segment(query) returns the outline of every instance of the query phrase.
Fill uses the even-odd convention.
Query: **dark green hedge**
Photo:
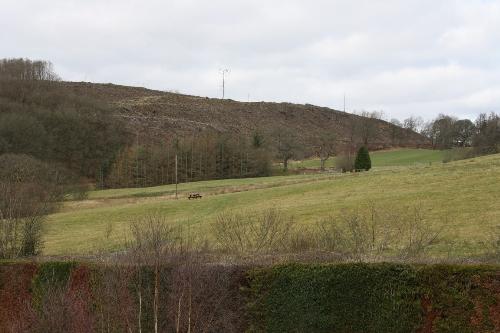
[[[296,264],[255,270],[249,273],[250,286],[248,290],[249,298],[250,332],[415,332],[426,326],[434,332],[495,332],[493,317],[499,314],[491,310],[499,301],[499,290],[495,289],[500,281],[498,269],[485,267],[435,266],[417,266],[390,264],[366,264],[310,265]],[[482,314],[475,320],[474,316],[479,307]]]
[[[250,312],[253,316],[251,331],[283,332],[412,332],[420,322],[421,313],[416,272],[408,266],[396,265],[378,265],[346,264],[344,265],[292,265],[254,271],[250,275],[251,285],[250,289],[251,295]]]

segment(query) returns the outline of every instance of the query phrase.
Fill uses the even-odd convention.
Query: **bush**
[[[364,170],[367,171],[371,169],[371,161],[368,150],[365,146],[362,146],[358,151],[354,164],[354,167],[356,171],[360,171]]]
[[[338,155],[335,159],[335,167],[338,171],[345,172],[350,172],[354,170],[354,159],[350,155],[342,154],[343,155]]]
[[[334,252],[349,260],[362,261],[370,261],[391,258],[407,261],[411,261],[423,258],[431,247],[440,242],[441,229],[431,225],[425,216],[423,206],[417,205],[403,208],[399,210],[393,208],[379,209],[370,204],[367,208],[346,212],[338,218],[331,217],[323,220],[318,224],[318,241],[319,249]]]
[[[229,212],[225,212],[218,215],[215,222],[212,227],[212,232],[221,250],[236,253],[253,253],[257,252],[264,253],[274,252],[288,249],[292,239],[292,228],[294,224],[293,219],[285,216],[279,211],[275,209],[271,209],[259,214],[240,214]]]

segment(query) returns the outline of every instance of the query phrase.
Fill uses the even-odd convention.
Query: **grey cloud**
[[[179,90],[186,93],[216,97],[220,96],[218,68],[231,67],[227,88],[227,97],[242,100],[259,100],[309,103],[337,108],[342,108],[343,93],[348,95],[348,110],[384,110],[389,117],[403,118],[412,114],[430,118],[442,112],[473,118],[479,112],[498,110],[500,101],[500,1],[360,0],[273,1],[255,0],[230,1],[160,0],[138,1],[61,0],[43,1],[30,0],[8,1],[0,0],[0,10],[2,57],[26,57],[51,60],[64,79],[139,85],[157,89]]]

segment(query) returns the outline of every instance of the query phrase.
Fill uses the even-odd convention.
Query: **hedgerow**
[[[252,319],[251,331],[258,332],[412,332],[419,324],[422,317],[418,292],[418,283],[415,270],[409,266],[381,264],[377,265],[355,264],[327,265],[304,265],[300,264],[257,270],[250,273],[250,295],[251,301],[249,309]]]
[[[76,266],[76,262],[47,262],[39,265],[37,273],[34,278],[32,284],[32,295],[35,308],[39,307],[45,295],[49,289],[55,290],[56,289],[62,289],[66,287],[68,283],[72,269]]]
[[[251,319],[250,332],[413,332],[426,329],[430,332],[495,332],[499,331],[500,273],[498,267],[452,266],[422,266],[383,264],[299,265],[295,264],[254,270],[249,273],[250,285],[248,289],[249,304],[248,311]]]
[[[346,263],[342,264],[291,264],[261,267],[233,267],[210,265],[173,267],[164,265],[160,270],[158,327],[160,331],[175,331],[177,325],[183,330],[188,328],[212,332],[350,332],[500,332],[500,267],[495,266],[426,265]],[[153,331],[153,311],[154,276],[152,266],[81,264],[70,262],[0,264],[0,328],[14,328],[25,331],[25,327],[32,327],[34,332],[58,329],[69,332],[77,330],[137,331],[140,317],[142,331]],[[65,299],[62,303],[51,304],[50,300],[58,300],[57,295]]]

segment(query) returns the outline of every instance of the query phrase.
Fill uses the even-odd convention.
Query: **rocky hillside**
[[[366,118],[323,107],[286,103],[254,102],[248,103],[150,90],[143,88],[104,84],[65,82],[65,86],[78,94],[87,95],[106,100],[117,108],[119,116],[125,119],[131,132],[137,134],[139,140],[162,140],[176,136],[189,136],[205,130],[249,134],[257,130],[268,137],[285,128],[296,134],[299,144],[303,147],[307,154],[311,153],[320,137],[334,133],[339,146],[361,143],[365,136],[371,149],[381,149],[395,147],[425,147],[429,145],[428,140],[419,134],[402,129],[382,120]]]

